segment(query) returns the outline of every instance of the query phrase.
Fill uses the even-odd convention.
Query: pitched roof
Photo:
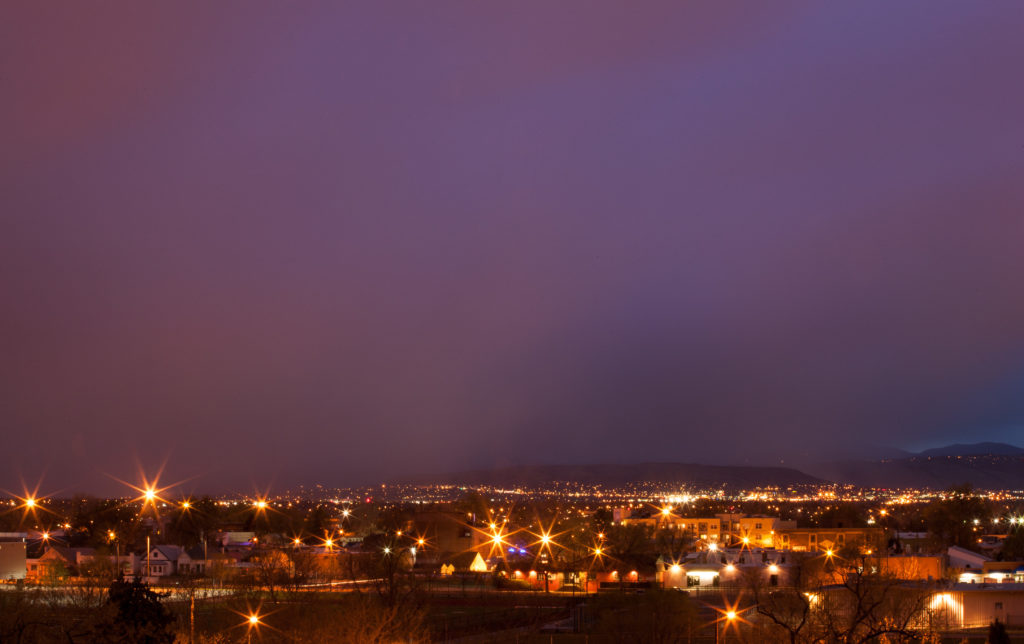
[[[456,569],[462,570],[467,569],[473,564],[477,557],[483,557],[477,552],[471,551],[453,554],[449,553],[438,559],[443,563],[455,565]]]
[[[158,545],[153,547],[153,551],[157,551],[165,559],[169,561],[176,561],[184,550],[180,546],[172,545]]]

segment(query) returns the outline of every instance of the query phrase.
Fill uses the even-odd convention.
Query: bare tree
[[[884,639],[889,642],[919,642],[926,637],[928,602],[933,592],[926,585],[900,580],[894,576],[872,571],[861,558],[843,559],[837,557],[809,555],[789,570],[789,584],[783,588],[768,587],[761,581],[751,581],[748,586],[756,605],[754,612],[759,619],[762,635],[769,641],[788,641],[792,643],[823,643],[860,644]]]
[[[272,603],[277,601],[276,591],[281,587],[287,584],[293,575],[292,561],[281,549],[263,548],[250,558],[257,583],[260,588],[266,590]]]

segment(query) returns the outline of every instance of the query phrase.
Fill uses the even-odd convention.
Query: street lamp
[[[258,633],[258,629],[262,622],[260,621],[260,617],[257,613],[253,613],[248,616],[247,623],[247,642],[251,643],[252,631],[255,629]]]
[[[716,644],[722,640],[724,640],[729,627],[737,618],[737,614],[735,610],[730,609],[724,613],[723,617],[716,621]]]

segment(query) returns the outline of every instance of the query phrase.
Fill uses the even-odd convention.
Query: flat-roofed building
[[[863,550],[867,553],[876,552],[883,546],[884,530],[880,528],[865,527],[867,528],[781,528],[776,531],[774,542],[776,548],[795,551],[818,552],[825,552],[832,551],[837,553],[844,548],[855,547]]]
[[[26,540],[27,534],[22,532],[1,532],[0,537],[0,580],[20,580],[26,578]]]

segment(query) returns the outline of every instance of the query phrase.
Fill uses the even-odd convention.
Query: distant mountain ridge
[[[1004,443],[988,442],[969,444],[956,444],[924,450],[916,454],[916,456],[923,457],[952,456],[1002,455],[1024,455],[1024,448]]]
[[[825,484],[832,482],[879,488],[920,488],[943,489],[969,482],[979,488],[1024,490],[1024,448],[1002,443],[983,442],[972,444],[957,444],[925,450],[917,454],[889,448],[887,457],[870,460],[853,459],[820,463],[795,468],[767,466],[710,465],[687,463],[655,462],[633,464],[535,465],[472,470],[445,474],[408,477],[399,482],[417,484],[482,485],[496,487],[540,487],[556,482],[577,482],[583,484],[616,487],[645,482],[700,489],[728,488],[737,489]]]
[[[821,463],[803,468],[811,474],[834,481],[866,487],[945,489],[968,482],[978,488],[998,490],[1010,489],[1017,490],[1024,489],[1024,449],[1004,443],[983,442],[972,444],[957,444],[930,449],[900,458],[887,458],[880,460],[846,460]]]
[[[540,486],[556,482],[570,481],[590,485],[622,486],[633,483],[652,482],[706,489],[722,487],[751,489],[760,486],[784,486],[822,484],[827,482],[792,468],[778,467],[736,466],[675,463],[639,463],[641,464],[547,465],[509,467],[476,470],[439,475],[419,476],[404,482],[413,483],[436,483],[497,486],[501,487]]]

